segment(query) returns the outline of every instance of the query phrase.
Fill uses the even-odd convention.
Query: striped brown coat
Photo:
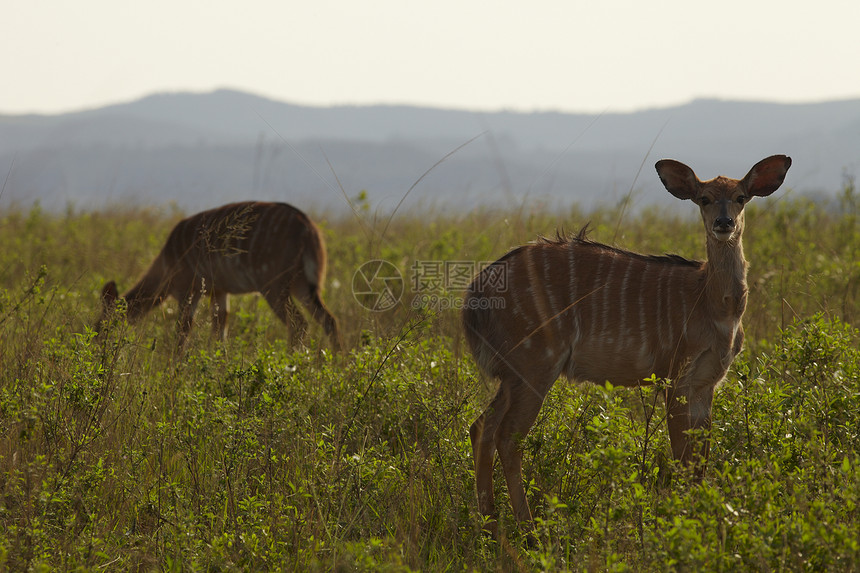
[[[211,298],[213,335],[222,340],[226,332],[228,312],[227,294],[258,292],[262,294],[280,320],[293,327],[295,336],[300,339],[308,325],[292,301],[294,296],[324,328],[337,349],[341,344],[337,323],[320,298],[326,270],[326,253],[322,236],[314,223],[301,211],[285,203],[239,202],[202,212],[182,220],[174,227],[161,251],[142,278],[122,296],[126,303],[127,319],[133,323],[171,296],[179,302],[178,345],[182,347],[192,326],[194,313],[201,296],[207,293]],[[102,293],[102,313],[97,329],[101,327],[119,297],[115,282],[111,281],[104,286]]]
[[[741,180],[721,177],[701,182],[690,168],[674,160],[660,160],[655,167],[667,190],[680,199],[690,199],[699,206],[705,228],[707,261],[691,261],[675,256],[645,256],[593,242],[581,235],[572,239],[544,240],[515,249],[482,271],[468,289],[462,316],[466,339],[481,370],[500,381],[494,400],[470,428],[475,465],[479,507],[484,516],[494,515],[492,472],[495,451],[499,453],[515,515],[522,522],[531,523],[531,515],[522,482],[520,441],[530,430],[550,388],[558,377],[627,386],[643,385],[652,375],[668,380],[667,415],[673,456],[702,474],[709,450],[708,438],[692,441],[688,429],[709,429],[713,392],[743,344],[741,320],[747,300],[746,263],[743,253],[744,204],[754,196],[768,196],[781,185],[792,160],[781,154],[762,160]]]

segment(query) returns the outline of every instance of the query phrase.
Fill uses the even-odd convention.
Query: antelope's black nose
[[[735,222],[733,218],[726,216],[721,216],[716,218],[714,222],[714,228],[720,230],[730,230],[734,228]]]

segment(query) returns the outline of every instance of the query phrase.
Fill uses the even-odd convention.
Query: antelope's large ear
[[[109,307],[115,303],[119,296],[118,290],[115,281],[110,281],[105,284],[102,290],[101,297],[102,303],[105,308]]]
[[[742,180],[746,188],[750,195],[763,197],[771,194],[779,188],[785,179],[786,174],[792,163],[791,157],[783,155],[775,155],[762,160],[756,164]]]
[[[667,190],[679,199],[694,199],[698,196],[701,182],[691,168],[680,162],[669,159],[664,159],[657,162],[655,166],[659,177]]]

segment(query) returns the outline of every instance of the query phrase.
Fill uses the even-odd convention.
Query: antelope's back
[[[236,293],[258,291],[268,285],[303,271],[308,266],[307,259],[316,260],[317,272],[324,272],[325,266],[324,246],[318,229],[305,214],[293,206],[283,203],[257,202],[241,202],[227,205],[193,215],[179,222],[172,231],[162,253],[173,265],[192,270],[195,276],[208,280],[217,288]]]
[[[695,293],[703,288],[703,263],[672,256],[647,256],[621,250],[580,238],[548,240],[517,248],[481,271],[472,282],[467,292],[462,316],[466,338],[478,364],[487,375],[496,376],[512,373],[526,377],[538,367],[573,378],[624,385],[636,384],[653,373],[665,378],[682,366],[677,360],[704,337],[686,328],[694,314],[703,312]]]

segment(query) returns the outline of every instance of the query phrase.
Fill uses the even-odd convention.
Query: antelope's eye
[[[747,197],[742,195],[738,197],[737,197],[736,201],[740,204],[742,205],[747,201]]]
[[[711,201],[708,197],[702,196],[699,200],[700,205],[704,207],[708,205],[712,202]]]

